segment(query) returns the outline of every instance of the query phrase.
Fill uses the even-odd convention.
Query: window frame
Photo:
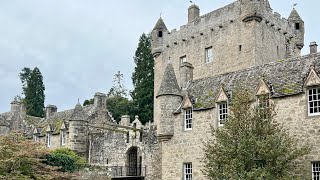
[[[315,180],[319,180],[320,178],[320,161],[315,161],[311,162],[311,169],[312,179]],[[316,165],[318,166],[313,166]]]
[[[190,162],[186,163],[183,163],[183,180],[192,180],[193,172],[192,163]],[[191,170],[189,171],[186,170]]]
[[[214,56],[213,50],[212,46],[205,48],[205,63],[209,63],[213,62]],[[209,49],[211,52],[211,56],[209,56]]]
[[[219,127],[223,127],[225,122],[227,119],[229,114],[229,110],[228,107],[229,109],[228,101],[220,101],[222,102],[217,102],[217,109],[218,121],[218,125]],[[225,108],[226,112],[221,114],[220,112],[221,112],[222,109],[222,112]],[[223,115],[227,116],[223,119],[220,119],[221,116],[225,116]],[[225,105],[227,106],[221,109],[221,105]],[[224,120],[224,123],[221,123],[222,120]]]
[[[178,59],[180,59],[180,65],[181,65],[185,62],[187,62],[187,56],[185,55],[183,56],[182,56]],[[186,61],[183,61],[184,60]]]
[[[47,147],[50,148],[52,144],[51,141],[51,132],[47,132],[46,136],[47,142]]]
[[[39,134],[33,134],[33,138],[34,142],[39,142]]]
[[[320,88],[319,86],[315,86],[307,88],[307,97],[308,115],[310,117],[315,116],[319,116],[320,114]],[[311,109],[310,104],[312,102],[317,102],[318,106],[317,107],[319,108],[317,113],[313,113],[315,112],[311,113],[310,110],[311,110],[310,107]],[[310,91],[314,91],[312,90],[316,90],[319,92],[315,95],[319,97],[317,99],[316,101],[312,99],[310,102],[309,96],[310,98]],[[312,97],[313,95],[313,94],[311,95]],[[314,106],[313,109],[314,111]]]
[[[60,132],[60,138],[61,146],[65,146],[66,144],[66,130],[64,129],[63,128]]]
[[[187,108],[185,109],[184,110],[184,129],[185,131],[189,131],[192,130],[193,113],[193,109],[191,108]],[[190,126],[190,127],[188,126],[189,124]]]

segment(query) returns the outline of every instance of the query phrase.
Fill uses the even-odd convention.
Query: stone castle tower
[[[293,57],[297,57],[301,55],[301,50],[304,46],[304,22],[294,8],[288,19],[282,18],[280,14],[272,11],[270,4],[268,0],[239,0],[224,7],[204,15],[200,16],[200,8],[196,5],[191,5],[188,10],[188,23],[180,27],[179,31],[175,30],[169,31],[166,26],[162,18],[159,19],[152,32],[152,52],[154,56],[155,64],[155,86],[154,93],[158,95],[161,84],[166,76],[166,70],[169,63],[173,68],[180,88],[186,87],[188,81],[236,71],[268,63],[274,61]],[[160,98],[155,98],[155,122],[161,121],[159,109],[161,105]]]
[[[298,13],[294,8],[289,17],[284,19],[279,13],[273,11],[268,0],[238,0],[226,6],[206,14],[200,16],[200,8],[194,4],[188,8],[187,24],[181,26],[179,30],[169,30],[161,17],[158,21],[152,31],[152,51],[155,63],[154,98],[154,122],[157,126],[157,136],[161,144],[161,179],[171,180],[180,179],[207,179],[201,171],[204,165],[201,161],[203,157],[203,144],[211,135],[211,127],[218,128],[223,126],[229,111],[229,103],[231,99],[233,90],[238,86],[245,87],[257,99],[261,96],[268,97],[266,101],[275,101],[279,108],[275,119],[284,124],[286,128],[303,142],[309,141],[314,145],[310,154],[303,163],[306,168],[304,176],[310,179],[318,173],[311,171],[313,167],[320,167],[320,158],[316,131],[319,126],[314,126],[320,118],[320,107],[315,108],[309,97],[320,90],[320,56],[318,52],[316,42],[310,43],[310,55],[301,56],[301,50],[304,46],[305,23]],[[316,103],[320,103],[320,97]]]

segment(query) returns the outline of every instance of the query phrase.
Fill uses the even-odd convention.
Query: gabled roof
[[[181,96],[181,91],[178,84],[173,67],[171,63],[168,63],[164,73],[161,85],[157,95],[157,97],[164,95],[176,95]]]
[[[314,66],[314,71],[319,74],[320,70],[320,52],[314,57],[309,55],[301,57],[275,62],[243,70],[206,78],[195,80],[191,83],[187,91],[192,98],[196,101],[194,109],[207,109],[215,106],[215,97],[219,92],[221,84],[228,93],[232,95],[232,91],[237,88],[241,87],[251,91],[254,95],[260,83],[260,79],[264,79],[268,83],[271,92],[270,96],[275,98],[303,93],[304,84],[310,71],[310,67]]]

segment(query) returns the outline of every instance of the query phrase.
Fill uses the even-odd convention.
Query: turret
[[[200,17],[200,8],[196,5],[195,4],[191,5],[188,9],[188,23],[194,22],[194,21]]]
[[[163,76],[163,77],[161,85],[156,97],[157,99],[157,103],[159,103],[161,117],[160,115],[156,121],[158,124],[157,134],[160,141],[168,141],[174,134],[174,117],[173,112],[177,110],[182,100],[181,91],[178,84],[173,67],[171,63],[168,63]]]
[[[163,43],[163,39],[165,34],[168,30],[164,22],[161,17],[160,17],[155,26],[153,30],[152,31],[152,52],[153,56],[157,56],[162,53]]]
[[[70,149],[76,151],[78,154],[83,155],[87,155],[88,135],[88,129],[87,125],[88,121],[88,118],[79,102],[75,107],[71,116],[69,120],[69,135],[70,145]]]
[[[267,8],[268,5],[270,10],[271,9],[269,1],[261,0],[241,0],[241,15],[243,22],[250,22],[254,20],[258,22],[261,22],[263,18],[264,9],[265,11]]]
[[[298,54],[296,55],[301,55],[301,50],[304,46],[304,35],[305,33],[304,22],[298,13],[294,8],[291,12],[289,17],[288,20],[295,33],[296,37],[295,36],[296,47],[298,50]]]

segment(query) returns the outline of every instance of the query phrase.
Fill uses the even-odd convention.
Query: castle
[[[308,142],[312,147],[311,152],[303,162],[305,168],[303,176],[307,178],[319,179],[320,169],[320,150],[319,146],[320,124],[320,54],[317,50],[317,45],[314,41],[310,45],[310,54],[301,57],[301,50],[304,46],[305,23],[294,8],[287,19],[282,17],[279,13],[273,11],[268,0],[238,0],[226,6],[204,15],[200,16],[200,8],[194,4],[188,8],[188,23],[180,27],[180,30],[168,30],[163,20],[159,19],[152,32],[152,51],[155,63],[154,102],[154,122],[157,127],[157,135],[162,147],[161,170],[161,180],[176,180],[207,179],[201,171],[203,165],[201,160],[204,156],[203,144],[211,135],[210,124],[215,128],[222,128],[229,112],[229,105],[234,89],[240,85],[248,90],[259,99],[261,97],[266,97],[266,101],[257,101],[261,103],[275,102],[277,113],[275,119],[289,129],[289,133],[301,142]]]
[[[10,112],[0,114],[0,134],[7,134],[13,130],[22,130],[28,138],[44,144],[49,148],[67,147],[87,157],[89,164],[110,168],[113,177],[130,176],[140,176],[148,180],[207,179],[200,170],[203,168],[202,159],[204,155],[202,142],[211,137],[210,125],[216,128],[222,128],[229,113],[229,103],[232,97],[233,90],[240,84],[252,92],[257,98],[266,97],[266,101],[273,101],[277,106],[276,120],[288,128],[291,135],[303,142],[308,142],[312,147],[311,152],[304,160],[304,176],[308,178],[319,179],[320,169],[320,148],[318,148],[320,131],[320,67],[320,54],[314,41],[310,45],[310,54],[301,57],[301,50],[304,46],[304,21],[294,8],[288,18],[282,18],[279,13],[273,11],[268,0],[238,0],[226,6],[204,15],[200,16],[200,8],[194,4],[188,8],[188,23],[180,27],[180,30],[168,30],[163,20],[160,18],[152,31],[152,51],[155,63],[154,98],[154,123],[141,124],[137,116],[132,123],[128,116],[122,116],[120,123],[116,123],[106,108],[106,94],[96,93],[94,97],[94,104],[82,107],[79,103],[74,109],[58,112],[56,106],[50,105],[46,106],[46,118],[37,118],[26,115],[24,105],[16,100],[12,102]]]
[[[142,125],[137,115],[131,123],[129,116],[125,115],[121,117],[121,121],[117,123],[107,109],[106,102],[106,95],[102,93],[96,93],[94,96],[94,104],[89,105],[82,107],[79,103],[72,109],[58,112],[56,106],[50,104],[46,108],[46,114],[45,118],[40,118],[26,115],[25,107],[23,103],[15,100],[11,103],[11,108],[10,112],[0,114],[0,135],[4,135],[14,131],[20,131],[28,138],[45,145],[49,149],[54,149],[63,147],[68,148],[87,158],[88,162],[91,166],[98,166],[104,168],[106,172],[114,178],[118,178],[130,176],[149,179],[154,179],[159,176],[158,164],[160,149],[156,136],[156,127],[151,123]]]

